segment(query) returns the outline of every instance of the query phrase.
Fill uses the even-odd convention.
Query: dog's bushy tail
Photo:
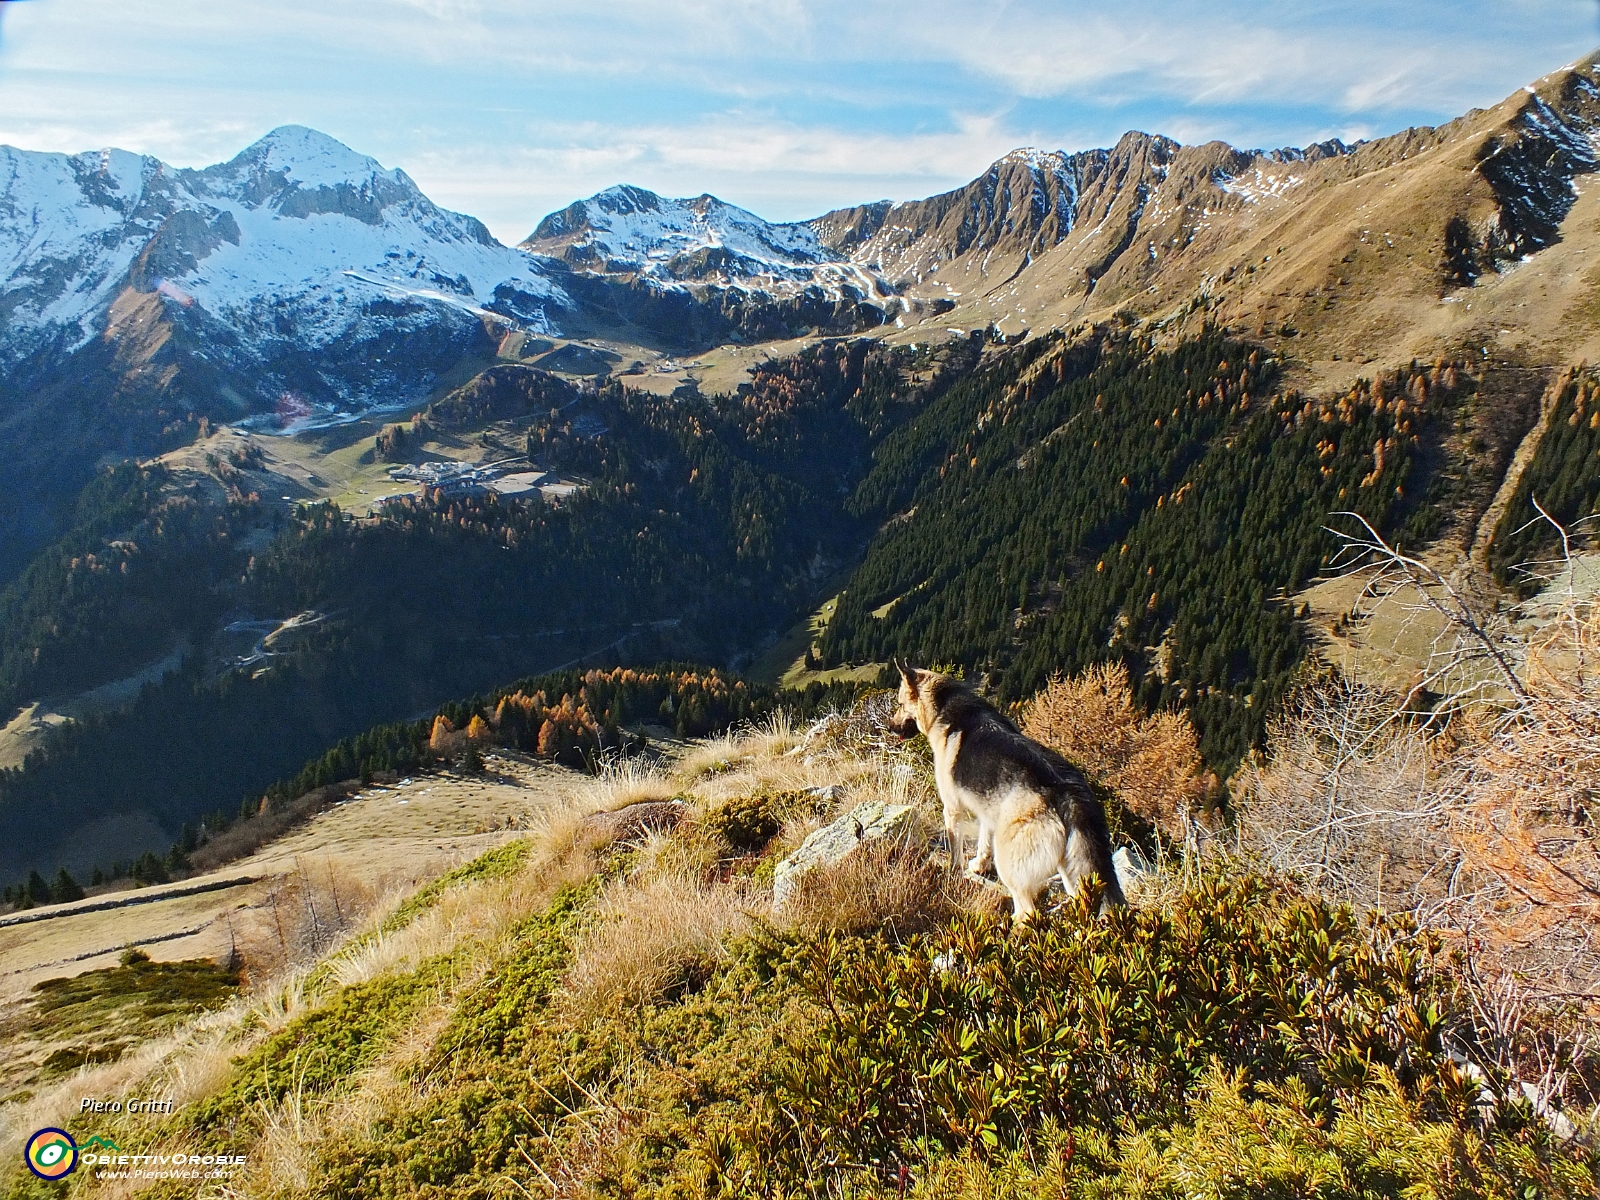
[[[1068,831],[1067,861],[1069,882],[1080,883],[1090,873],[1098,875],[1104,885],[1102,909],[1127,903],[1117,875],[1104,804],[1086,784],[1075,786],[1068,784],[1059,795],[1057,808]]]

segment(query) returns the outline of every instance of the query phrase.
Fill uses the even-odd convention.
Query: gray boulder
[[[774,908],[781,908],[796,892],[804,875],[814,869],[840,862],[866,841],[904,836],[911,831],[915,820],[915,806],[872,801],[856,807],[830,824],[811,833],[799,848],[777,865],[774,878]]]

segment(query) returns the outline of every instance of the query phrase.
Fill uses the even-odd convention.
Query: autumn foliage
[[[654,722],[680,736],[706,736],[767,714],[778,701],[772,690],[726,677],[716,670],[665,663],[656,667],[571,670],[521,680],[488,695],[445,705],[430,719],[379,726],[342,742],[304,767],[298,774],[267,789],[265,808],[278,809],[314,788],[380,773],[404,773],[500,745],[578,768],[592,765],[607,752],[626,749],[633,739],[624,727]]]
[[[1447,807],[1452,847],[1477,885],[1470,925],[1523,970],[1533,970],[1555,989],[1585,993],[1592,1006],[1600,996],[1600,955],[1594,947],[1595,930],[1600,929],[1600,850],[1594,833],[1596,780],[1600,780],[1600,683],[1594,665],[1600,649],[1600,613],[1590,612],[1585,620],[1559,624],[1529,653],[1524,677],[1528,699],[1515,717],[1465,746],[1446,781],[1452,802]]]
[[[1064,754],[1094,780],[1110,788],[1130,811],[1171,835],[1179,833],[1184,815],[1200,802],[1207,790],[1196,735],[1186,715],[1161,711],[1147,715],[1135,704],[1127,670],[1119,663],[1093,666],[1073,678],[1056,677],[1024,708],[1022,726],[1028,735]]]
[[[449,757],[470,747],[504,746],[577,767],[593,762],[599,754],[624,748],[628,739],[621,727],[626,722],[655,721],[683,735],[701,736],[765,711],[766,706],[742,680],[729,680],[715,671],[613,669],[588,671],[578,676],[576,690],[514,685],[482,704],[470,703],[455,714],[438,713],[429,729],[428,750],[435,757]]]

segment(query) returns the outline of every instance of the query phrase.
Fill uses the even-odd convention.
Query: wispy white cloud
[[[525,236],[540,216],[612,184],[628,181],[673,196],[708,191],[774,219],[804,219],[847,203],[926,195],[955,185],[1014,146],[1013,138],[997,116],[962,116],[954,130],[907,134],[850,132],[726,115],[688,126],[666,125],[619,128],[579,125],[550,133],[549,144],[486,155],[479,146],[428,152],[405,168],[436,201],[475,212],[503,238]]]
[[[906,25],[926,56],[948,55],[968,69],[1031,97],[1091,97],[1096,89],[1108,89],[1120,100],[1157,96],[1186,105],[1225,103],[1324,105],[1341,110],[1378,112],[1414,105],[1452,112],[1468,93],[1480,96],[1485,85],[1503,87],[1552,67],[1552,40],[1580,54],[1597,35],[1592,4],[1569,0],[1530,0],[1524,3],[1327,4],[1244,0],[1231,4],[1079,2],[1067,5],[1013,1],[981,9],[951,0],[915,0],[921,18]]]

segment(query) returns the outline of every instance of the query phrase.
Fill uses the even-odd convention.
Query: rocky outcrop
[[[892,204],[886,202],[832,211],[809,223],[822,242],[866,269],[880,274],[892,284],[919,279],[940,265],[979,250],[1033,254],[1056,245],[1069,234],[1077,218],[1085,168],[1095,169],[1095,156],[1106,156],[1104,151],[1073,155],[1027,149],[1011,152],[966,186],[923,200]]]
[[[915,826],[915,806],[873,801],[859,806],[808,836],[798,849],[778,864],[774,876],[774,906],[779,909],[796,893],[804,876],[814,870],[843,861],[866,841],[907,836]]]
[[[600,845],[635,842],[652,833],[663,833],[675,828],[687,813],[687,804],[678,800],[639,802],[610,812],[597,812],[585,817],[580,826],[578,841],[583,844]]]

